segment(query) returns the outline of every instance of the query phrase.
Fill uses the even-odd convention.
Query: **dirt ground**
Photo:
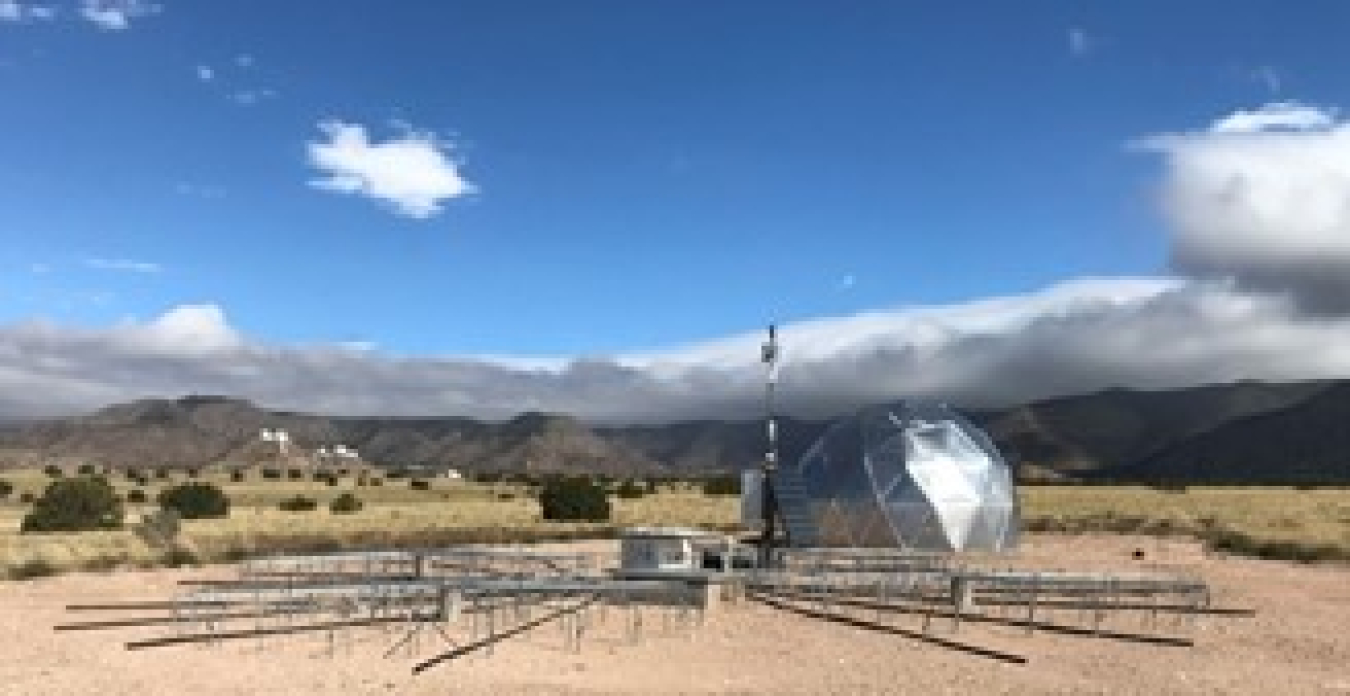
[[[132,628],[107,631],[55,632],[51,626],[69,621],[112,617],[65,612],[65,604],[169,598],[178,580],[189,576],[224,577],[230,569],[80,574],[0,585],[0,694],[411,694],[778,693],[845,694],[1138,693],[1350,694],[1350,568],[1231,558],[1209,558],[1194,543],[1111,536],[1031,536],[1016,563],[1055,567],[1139,567],[1130,552],[1142,547],[1148,559],[1194,570],[1215,586],[1216,605],[1255,608],[1255,618],[1206,617],[1170,630],[1195,640],[1194,647],[1170,647],[967,624],[955,632],[944,623],[937,635],[1026,657],[1027,664],[1008,664],[893,635],[813,619],[750,602],[719,608],[700,628],[671,624],[658,612],[649,612],[639,643],[626,639],[623,620],[612,611],[583,638],[579,653],[566,648],[559,626],[547,625],[497,646],[493,655],[469,655],[413,676],[412,663],[446,649],[440,638],[419,638],[416,653],[382,657],[403,631],[368,628],[341,633],[331,652],[323,634],[127,651],[123,642],[164,634],[164,629]],[[1119,630],[1141,630],[1138,618],[1111,624]],[[917,629],[918,619],[901,617],[893,625]]]

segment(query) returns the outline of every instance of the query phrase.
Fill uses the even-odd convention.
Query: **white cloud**
[[[215,76],[215,72],[211,67],[204,65],[198,65],[196,68],[196,74],[199,80],[205,82],[213,80]]]
[[[856,283],[856,277],[852,274],[845,274],[840,280],[838,286],[839,290],[848,290],[854,287]]]
[[[1252,111],[1240,110],[1219,120],[1212,125],[1208,132],[1213,133],[1257,133],[1280,130],[1309,131],[1324,130],[1336,123],[1336,114],[1332,110],[1303,105],[1293,102],[1279,102],[1264,105]]]
[[[106,30],[123,30],[129,27],[131,20],[155,14],[161,10],[160,6],[141,0],[82,0],[80,13],[83,18]]]
[[[1174,266],[1189,273],[1233,278],[1249,287],[1292,293],[1307,310],[1350,311],[1350,122],[1339,120],[1336,111],[1283,101],[1225,116],[1205,130],[1147,138],[1136,145],[1163,154],[1167,171],[1161,190],[1163,211],[1173,233],[1172,253]]]
[[[14,0],[0,0],[0,21],[9,22],[42,21],[49,21],[56,18],[57,11],[55,7],[43,5],[34,5]]]
[[[235,63],[238,67],[245,68],[251,67],[255,64],[255,60],[253,56],[249,54],[240,54],[235,57]]]
[[[452,146],[437,139],[433,134],[404,127],[402,135],[382,142],[371,142],[363,126],[336,121],[327,121],[318,125],[328,140],[307,144],[310,164],[325,173],[325,177],[309,182],[316,188],[340,193],[362,195],[390,205],[397,213],[414,218],[428,218],[440,212],[444,201],[470,195],[476,188],[461,176],[459,163],[447,156]]]
[[[1309,317],[1281,299],[1209,282],[1148,278],[1081,280],[1031,294],[943,306],[907,308],[795,323],[782,327],[783,367],[780,392],[786,412],[818,418],[868,403],[908,396],[940,398],[964,406],[989,406],[1110,387],[1169,388],[1249,378],[1279,380],[1350,376],[1350,319]],[[38,321],[0,327],[0,417],[70,413],[140,396],[221,393],[245,397],[273,407],[343,414],[444,415],[503,418],[531,409],[566,412],[602,422],[641,422],[758,415],[764,370],[759,361],[760,332],[674,349],[586,359],[427,357],[395,357],[366,345],[275,346],[242,337],[216,305],[179,307],[149,322],[128,322],[102,329],[60,327]]]
[[[123,259],[113,259],[91,258],[84,261],[85,266],[93,269],[151,274],[163,271],[162,265],[156,263]]]

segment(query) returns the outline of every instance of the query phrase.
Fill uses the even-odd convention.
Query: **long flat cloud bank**
[[[783,327],[782,401],[786,412],[805,417],[825,417],[868,403],[908,396],[931,397],[970,407],[995,406],[1116,386],[1170,388],[1243,379],[1290,380],[1350,375],[1349,320],[1304,315],[1288,299],[1237,289],[1228,284],[1172,279],[1099,279],[1062,284],[1036,294],[803,322]],[[237,395],[270,407],[343,415],[458,415],[499,420],[529,410],[565,412],[596,422],[625,423],[758,416],[765,372],[758,360],[758,332],[665,352],[588,358],[560,362],[397,357],[358,348],[269,346],[240,335],[217,306],[181,306],[154,320],[92,330],[32,321],[0,328],[0,419],[63,416],[134,398],[202,393]]]
[[[1090,279],[1062,283],[1038,293],[935,307],[905,308],[802,322],[783,328],[784,362],[780,394],[787,413],[820,418],[879,401],[919,395],[971,407],[997,406],[1118,386],[1158,390],[1247,379],[1290,380],[1350,376],[1350,198],[1350,127],[1334,110],[1280,102],[1224,116],[1200,130],[1141,138],[1131,147],[1161,157],[1160,205],[1168,230],[1174,277]],[[500,420],[530,410],[565,412],[598,422],[651,422],[711,418],[747,418],[759,415],[764,377],[757,332],[670,350],[579,359],[398,357],[354,348],[273,346],[249,338],[231,326],[223,309],[213,305],[180,306],[151,321],[91,330],[32,322],[0,327],[0,418],[60,416],[140,397],[209,393],[241,396],[271,407],[345,415],[456,415]],[[428,194],[426,211],[440,199]]]

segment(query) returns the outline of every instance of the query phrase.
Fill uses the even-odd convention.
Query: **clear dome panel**
[[[1013,473],[985,434],[960,415],[940,405],[906,402],[896,405],[865,410],[832,426],[801,460],[799,465],[823,543],[862,546],[889,546],[922,550],[1003,550],[1016,544],[1019,524]]]

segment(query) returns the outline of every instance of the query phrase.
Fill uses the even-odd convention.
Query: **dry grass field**
[[[203,473],[199,480],[176,471],[169,480],[152,480],[142,488],[151,504],[126,506],[128,524],[152,509],[155,495],[166,487],[194,479],[221,485],[232,501],[229,518],[185,522],[181,538],[197,561],[229,561],[259,553],[405,545],[437,545],[482,541],[532,541],[609,535],[617,527],[647,524],[731,527],[738,518],[736,497],[707,496],[688,488],[667,489],[635,500],[613,499],[615,516],[608,525],[541,522],[537,504],[520,485],[434,480],[430,490],[412,490],[407,480],[386,480],[380,487],[358,487],[351,477],[332,487],[320,482],[264,480],[254,474],[243,482],[232,482],[225,473]],[[1027,486],[1022,488],[1023,515],[1029,530],[1074,533],[1103,531],[1198,537],[1215,549],[1239,554],[1302,560],[1350,560],[1350,490],[1299,490],[1284,488],[1192,488],[1184,492],[1168,492],[1139,487],[1075,487]],[[29,506],[18,501],[25,492],[37,496],[51,479],[39,470],[9,470],[0,473],[16,489],[0,506],[0,571],[14,577],[29,577],[78,568],[147,567],[193,560],[151,549],[130,530],[79,533],[19,534],[19,523]],[[360,512],[341,515],[328,512],[327,502],[350,490],[366,504]],[[296,494],[316,498],[319,508],[309,512],[281,512],[276,504]],[[122,496],[136,486],[119,473],[110,479]]]
[[[206,562],[234,560],[259,553],[387,546],[420,546],[483,541],[525,541],[605,536],[622,526],[675,524],[725,528],[737,521],[736,498],[706,496],[694,489],[678,488],[632,500],[612,498],[614,514],[609,524],[542,522],[537,503],[523,486],[510,484],[489,485],[443,479],[431,481],[429,490],[413,490],[408,480],[386,480],[379,487],[357,486],[353,478],[341,478],[337,487],[314,481],[264,480],[254,475],[242,482],[232,482],[225,473],[204,473],[196,479],[177,471],[167,480],[152,479],[146,487],[137,486],[118,474],[109,479],[123,498],[131,489],[142,489],[150,503],[126,505],[128,524],[154,509],[154,497],[163,489],[189,481],[205,481],[221,486],[232,502],[228,519],[184,521],[181,538],[197,559]],[[149,567],[175,561],[145,544],[130,529],[74,533],[19,534],[20,521],[30,506],[18,501],[25,492],[38,496],[52,479],[39,470],[8,470],[0,474],[16,488],[0,506],[0,567],[13,576],[33,576],[73,568],[98,569],[120,566]],[[329,501],[348,491],[365,503],[361,512],[335,515],[327,510]],[[278,509],[279,501],[298,495],[316,499],[319,508],[308,512],[284,512]]]

